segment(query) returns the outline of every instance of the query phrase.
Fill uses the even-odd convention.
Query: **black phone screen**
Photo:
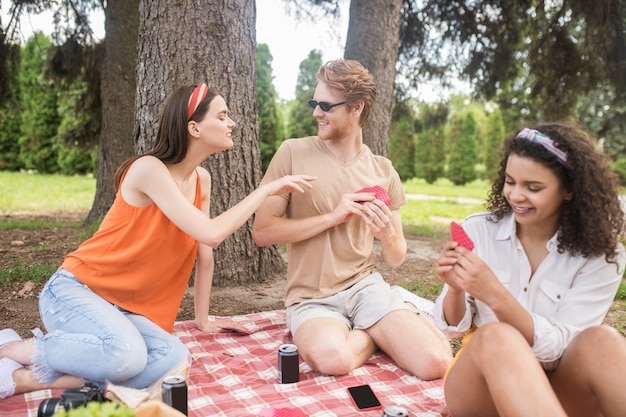
[[[348,390],[355,405],[359,410],[368,410],[375,409],[383,407],[380,402],[368,384],[359,386],[349,387]]]

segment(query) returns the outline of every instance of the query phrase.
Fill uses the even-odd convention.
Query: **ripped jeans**
[[[103,388],[107,382],[138,389],[147,388],[185,360],[189,360],[189,351],[179,339],[143,316],[126,311],[108,302],[81,283],[68,271],[60,269],[47,282],[39,298],[39,306],[42,319],[48,333],[36,339],[36,353],[33,359],[33,371],[36,378],[46,386],[64,374],[78,376]]]

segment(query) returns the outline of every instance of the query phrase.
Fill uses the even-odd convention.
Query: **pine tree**
[[[51,44],[50,40],[38,31],[30,38],[22,49],[20,71],[18,78],[20,84],[22,109],[21,118],[21,129],[18,143],[20,148],[19,159],[24,168],[42,173],[53,173],[58,171],[57,160],[57,150],[54,145],[54,141],[60,121],[60,117],[57,110],[57,102],[58,92],[52,83],[47,81],[43,77],[47,51]]]
[[[300,63],[295,94],[295,100],[289,103],[288,136],[292,138],[305,137],[317,134],[317,120],[311,116],[313,111],[308,104],[308,100],[313,98],[314,91],[317,84],[316,74],[322,63],[321,53],[315,50],[311,50],[307,58]]]
[[[4,101],[0,109],[0,170],[15,171],[23,167],[18,158],[19,152],[19,147],[17,139],[20,134],[21,118],[19,108],[19,84],[17,83],[15,71],[6,70],[10,80],[8,80],[12,93],[11,97]]]
[[[415,177],[415,166],[414,159],[415,139],[416,137],[414,124],[415,117],[414,112],[409,103],[405,102],[400,102],[395,104],[392,118],[389,157],[398,173],[403,181]]]
[[[495,179],[500,168],[499,164],[502,157],[502,147],[505,137],[505,129],[502,114],[500,110],[496,108],[489,116],[486,136],[485,163],[485,173],[486,179],[491,180]]]
[[[445,136],[443,130],[448,118],[449,110],[448,106],[441,103],[433,105],[422,104],[419,109],[419,126],[415,149],[415,171],[416,177],[425,179],[430,184],[434,183],[438,178],[443,177],[445,173],[446,155],[446,145]]]
[[[259,135],[259,142],[261,154],[262,169],[265,170],[279,145],[284,139],[284,124],[278,104],[278,96],[273,83],[272,67],[271,66],[273,58],[267,44],[259,44],[256,48],[257,99],[258,107]]]
[[[476,123],[472,112],[468,112],[461,125],[459,133],[450,156],[447,177],[456,185],[463,185],[476,179],[475,165],[477,161]]]
[[[415,148],[415,171],[416,177],[425,179],[427,183],[432,184],[439,178],[444,176],[445,172],[445,144],[443,130],[442,128],[432,127],[418,134],[417,140],[417,144]]]

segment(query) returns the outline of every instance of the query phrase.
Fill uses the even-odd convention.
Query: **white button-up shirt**
[[[463,227],[475,244],[474,252],[488,265],[500,281],[532,316],[534,323],[534,342],[532,350],[545,369],[553,369],[568,345],[579,332],[588,327],[601,324],[609,309],[622,279],[626,257],[622,244],[618,249],[617,264],[606,262],[604,257],[585,257],[558,252],[556,234],[547,243],[548,254],[531,277],[531,267],[523,247],[516,237],[516,224],[513,215],[508,215],[496,223],[487,221],[488,212],[470,215],[463,223]],[[443,299],[449,289],[446,283],[436,302],[434,313],[435,324],[451,338],[467,332],[473,322],[477,326],[498,320],[493,311],[484,303],[466,294],[466,313],[457,326],[450,326],[445,320],[443,310]]]

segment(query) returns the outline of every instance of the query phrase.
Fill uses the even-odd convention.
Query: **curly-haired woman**
[[[522,130],[506,141],[501,168],[488,197],[487,212],[469,216],[462,225],[476,246],[472,252],[455,242],[448,242],[437,262],[437,274],[446,283],[435,306],[435,323],[451,337],[464,334],[463,346],[448,370],[444,386],[447,405],[453,417],[526,416],[626,416],[626,339],[614,329],[602,324],[622,279],[626,257],[619,239],[624,231],[624,214],[620,203],[618,182],[604,154],[596,150],[583,131],[570,125],[546,123]]]

